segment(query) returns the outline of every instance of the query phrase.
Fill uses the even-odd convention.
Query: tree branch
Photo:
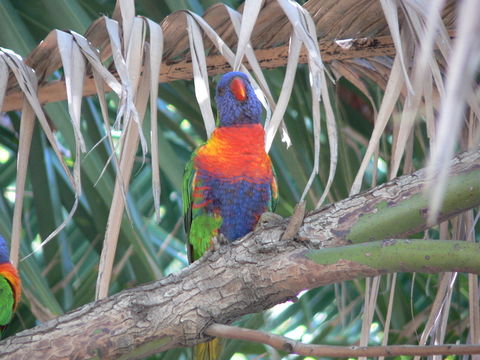
[[[390,273],[397,272],[416,272],[433,273],[453,271],[472,273],[480,273],[480,243],[461,241],[437,240],[401,240],[395,239],[357,244],[348,246],[309,251],[305,256],[321,265],[338,264],[342,262],[349,262],[368,267],[380,272]]]
[[[60,317],[6,339],[0,343],[0,358],[5,359],[54,359],[59,357],[76,359],[96,357],[113,360],[127,354],[129,358],[139,358],[176,347],[189,346],[209,339],[204,330],[214,323],[227,324],[245,314],[262,311],[274,305],[294,298],[299,291],[349,279],[380,274],[390,271],[418,271],[412,264],[402,264],[394,257],[396,267],[387,269],[381,262],[361,263],[368,260],[367,253],[390,251],[412,245],[401,241],[371,243],[369,250],[357,256],[354,245],[321,254],[315,250],[395,237],[406,236],[427,229],[427,199],[423,196],[424,171],[401,177],[364,193],[349,198],[308,214],[298,232],[292,239],[280,240],[288,222],[287,218],[280,225],[257,230],[239,241],[221,247],[179,272],[156,282],[120,292],[114,296],[91,303]],[[480,150],[459,155],[453,162],[451,176],[439,222],[480,204]],[[421,270],[428,272],[449,271],[476,271],[467,260],[468,251],[459,250],[458,255],[463,256],[453,268],[447,268],[451,250],[445,242],[431,241],[435,246],[428,247],[429,242],[419,242],[419,246],[424,245],[424,253],[419,258]],[[435,250],[437,245],[445,246],[443,255]],[[452,242],[452,246],[464,246],[464,242]],[[473,253],[478,255],[479,249],[467,248]],[[338,255],[345,250],[346,256]]]
[[[399,345],[381,346],[335,346],[306,344],[281,336],[260,331],[219,324],[212,324],[204,332],[213,337],[219,337],[249,341],[265,344],[273,347],[283,352],[292,353],[304,356],[329,357],[348,358],[355,357],[406,356],[456,355],[475,354],[480,354],[480,345],[455,345],[451,344],[431,346]]]

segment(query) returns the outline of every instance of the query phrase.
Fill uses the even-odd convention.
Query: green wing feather
[[[193,204],[203,202],[202,198],[193,196],[196,186],[202,186],[202,182],[196,179],[196,171],[194,167],[194,160],[197,152],[194,152],[191,159],[187,164],[185,170],[183,188],[183,204],[184,224],[188,240],[187,248],[188,258],[190,263],[200,258],[211,246],[213,237],[217,234],[222,222],[221,216],[209,213],[202,208],[194,209]]]
[[[183,207],[184,225],[186,233],[188,234],[190,230],[192,217],[192,203],[193,195],[192,197],[193,188],[192,190],[193,184],[193,180],[196,172],[194,170],[193,163],[195,152],[191,158],[186,165],[184,172],[182,197],[183,201]]]
[[[14,294],[11,286],[7,279],[1,276],[0,277],[0,326],[7,325],[10,321],[13,315],[14,299]]]
[[[268,211],[270,212],[274,212],[276,208],[278,201],[278,188],[276,178],[276,174],[275,169],[271,163],[273,176],[272,181],[270,185],[271,193],[271,197],[268,206]]]

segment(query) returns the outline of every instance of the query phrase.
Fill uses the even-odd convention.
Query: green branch
[[[297,239],[309,239],[311,247],[319,248],[343,246],[371,241],[396,238],[409,238],[418,233],[429,229],[432,225],[428,223],[428,212],[429,202],[425,190],[430,185],[425,177],[425,170],[420,170],[410,175],[404,175],[374,188],[309,213],[305,218],[303,224],[298,230]],[[480,149],[460,154],[450,162],[450,176],[444,195],[444,199],[437,223],[440,223],[468,210],[480,205]]]
[[[318,264],[329,265],[344,261],[356,263],[373,269],[382,273],[401,272],[418,272],[433,273],[453,271],[472,273],[480,274],[480,244],[476,243],[461,241],[431,240],[384,240],[346,246],[309,251],[306,256]]]
[[[399,199],[398,203],[384,201],[376,205],[377,211],[369,214],[363,215],[356,224],[352,227],[347,239],[355,243],[363,242],[367,239],[372,240],[377,240],[394,237],[407,232],[412,233],[412,229],[415,230],[428,228],[427,220],[428,202],[428,197],[424,192],[420,192],[407,199]],[[480,202],[480,170],[475,170],[467,173],[451,177],[449,180],[439,218],[443,220],[468,209],[477,206]]]

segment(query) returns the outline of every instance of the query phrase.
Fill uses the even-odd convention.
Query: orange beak
[[[245,101],[247,97],[246,92],[246,88],[245,83],[243,79],[239,77],[235,77],[231,82],[230,84],[230,88],[233,94],[237,100],[241,101]]]

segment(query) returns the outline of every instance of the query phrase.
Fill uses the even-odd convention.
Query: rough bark
[[[137,358],[176,347],[189,346],[207,339],[202,333],[211,322],[228,323],[246,314],[265,310],[276,304],[293,299],[299,291],[352,278],[377,275],[388,270],[341,258],[321,264],[312,260],[315,250],[335,247],[385,238],[406,236],[427,228],[426,199],[423,194],[424,172],[420,171],[412,175],[402,177],[366,192],[310,213],[306,217],[296,236],[292,239],[280,240],[289,219],[271,228],[263,228],[230,245],[222,246],[180,272],[153,283],[124,291],[105,299],[88,304],[70,313],[4,340],[0,345],[0,358],[5,359],[73,359],[100,358],[104,359]],[[452,175],[440,221],[480,204],[480,150],[460,155],[453,163]],[[479,272],[469,267],[459,265],[455,270]],[[425,267],[424,271],[433,272],[443,269]],[[467,251],[480,251],[476,248]],[[405,271],[411,270],[405,265]]]

